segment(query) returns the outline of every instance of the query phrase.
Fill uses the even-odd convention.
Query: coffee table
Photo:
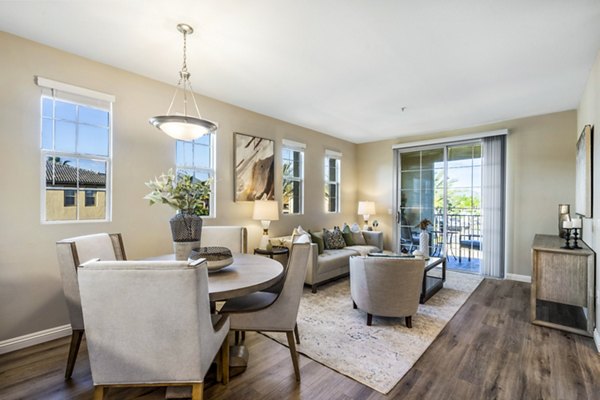
[[[446,257],[430,257],[426,262],[420,298],[420,303],[423,304],[443,287],[443,283],[445,282],[446,278]],[[428,274],[428,272],[441,265],[442,269],[442,277],[432,276]]]

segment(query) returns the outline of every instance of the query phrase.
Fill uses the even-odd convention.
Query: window
[[[193,141],[188,141],[176,140],[176,171],[177,175],[186,174],[194,177],[195,180],[198,180],[210,186],[210,193],[209,197],[205,199],[205,208],[201,214],[210,217],[216,217],[215,206],[215,144],[215,133],[203,135],[203,136]]]
[[[341,178],[340,180],[341,158],[342,154],[337,152],[326,150],[324,170],[325,190],[325,212],[338,213],[340,212],[340,186]]]
[[[110,220],[110,181],[109,176],[111,168],[112,108],[113,96],[38,77],[35,82],[42,88],[41,103],[41,153],[43,190],[42,191],[42,222],[95,220],[102,221]]]
[[[68,207],[75,206],[76,202],[76,191],[74,190],[65,190],[63,191],[64,195],[64,199],[63,203],[64,207]]]
[[[304,152],[305,146],[304,144],[291,141],[284,139],[282,151],[282,177],[283,175],[282,210],[282,214],[303,214],[304,172]]]
[[[96,204],[96,191],[92,190],[86,190],[85,193],[85,206],[88,207],[94,207]]]

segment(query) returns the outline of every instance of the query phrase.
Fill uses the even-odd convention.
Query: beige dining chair
[[[122,237],[120,233],[113,234],[101,233],[70,238],[61,240],[56,243],[58,262],[62,280],[64,294],[70,319],[72,332],[69,352],[65,374],[65,379],[69,379],[72,375],[84,331],[84,322],[82,314],[79,290],[77,279],[77,266],[86,261],[97,258],[108,261],[121,260],[126,260]]]
[[[389,257],[353,256],[350,260],[350,276],[351,296],[353,303],[353,307],[365,311],[367,315],[367,325],[372,325],[372,315],[390,317],[404,317],[407,328],[412,328],[412,315],[416,314],[418,308],[422,285],[425,266],[424,259]]]
[[[210,314],[207,267],[204,259],[189,262],[182,261],[90,261],[79,267],[78,276],[83,314],[86,324],[86,333],[92,378],[95,387],[94,400],[103,399],[105,389],[114,386],[192,386],[192,400],[200,400],[203,396],[204,378],[216,355],[220,351],[218,377],[226,384],[229,378],[229,348],[227,338],[230,326],[227,316]]]
[[[294,338],[294,330],[296,326],[296,321],[310,254],[310,244],[293,244],[290,254],[288,265],[282,290],[278,293],[260,292],[227,300],[219,313],[230,315],[231,329],[237,331],[261,331],[282,332],[286,333],[293,364],[296,380],[300,382],[300,374],[297,353]]]
[[[220,246],[228,248],[231,251],[235,253],[247,253],[247,228],[240,226],[205,226],[202,228],[201,243],[201,247]]]

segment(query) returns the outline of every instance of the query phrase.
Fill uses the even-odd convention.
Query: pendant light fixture
[[[177,30],[183,34],[183,63],[182,68],[179,74],[180,78],[166,115],[157,116],[150,118],[149,122],[157,128],[173,138],[181,140],[190,141],[198,138],[205,134],[212,133],[218,128],[214,122],[201,118],[199,111],[190,81],[190,74],[187,69],[186,48],[188,35],[193,33],[193,28],[187,24],[181,23],[177,25]],[[170,114],[179,91],[183,91],[183,114],[176,113]],[[197,116],[188,115],[188,99],[191,97]]]

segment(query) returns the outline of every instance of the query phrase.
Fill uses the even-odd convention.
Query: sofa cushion
[[[358,251],[351,249],[345,248],[343,249],[336,249],[326,250],[320,255],[318,257],[319,272],[323,273],[349,265],[349,257],[352,256],[358,255]]]
[[[347,246],[344,240],[342,233],[339,228],[335,228],[332,230],[328,230],[324,228],[323,231],[323,238],[325,246],[325,249],[342,249]]]
[[[352,246],[349,246],[345,249],[352,250],[358,253],[362,256],[365,256],[373,252],[378,252],[382,251],[378,247],[370,245],[356,245]]]

